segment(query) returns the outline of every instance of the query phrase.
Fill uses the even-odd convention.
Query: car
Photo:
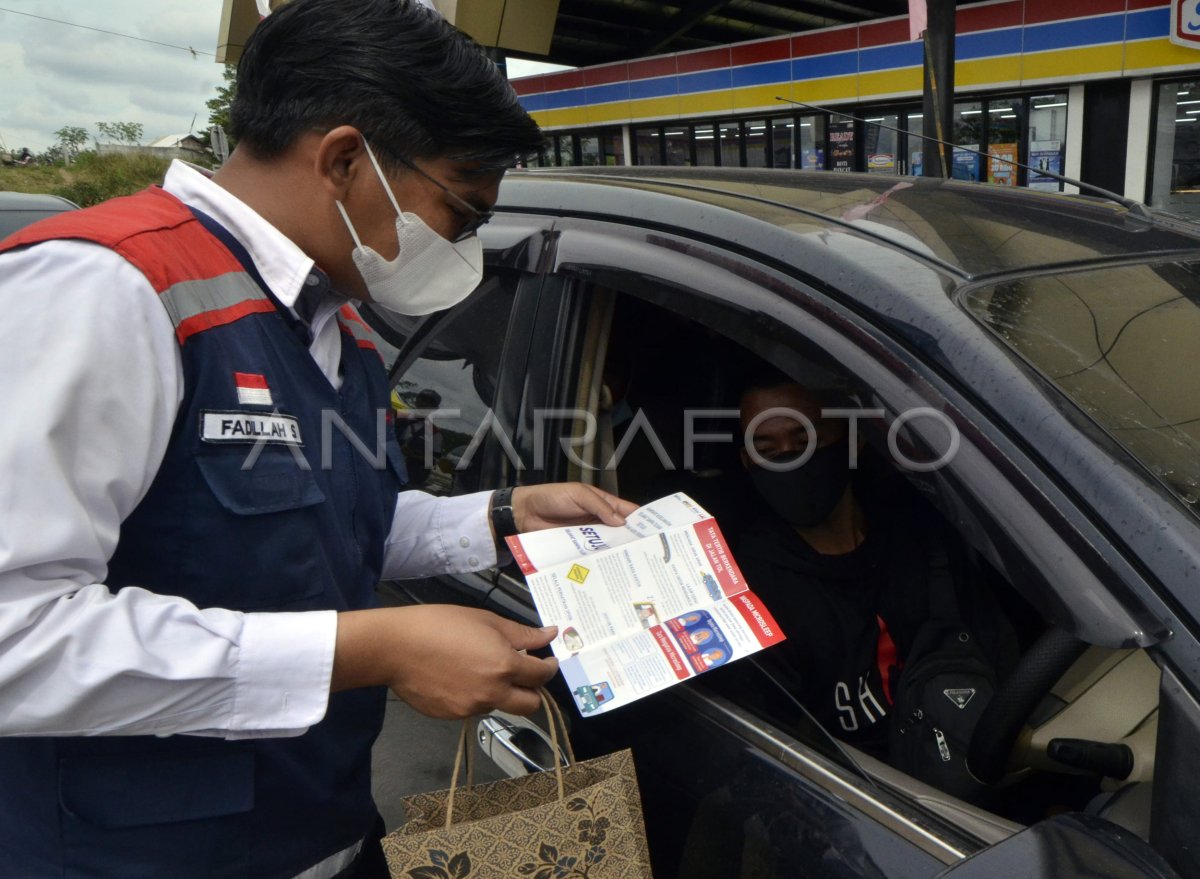
[[[1200,807],[1192,783],[1200,764],[1200,333],[1200,227],[1128,202],[947,180],[780,170],[636,167],[514,171],[503,182],[494,220],[482,230],[486,280],[472,296],[448,312],[413,319],[367,308],[368,318],[387,341],[389,374],[398,388],[436,387],[443,399],[437,421],[455,454],[447,494],[573,478],[642,502],[680,490],[713,513],[733,543],[753,504],[738,467],[731,408],[749,366],[764,365],[799,378],[819,372],[838,376],[867,411],[858,428],[905,489],[931,507],[993,576],[1024,636],[1022,661],[1000,687],[971,743],[971,765],[990,785],[984,801],[959,800],[835,739],[773,679],[739,693],[714,684],[733,669],[766,676],[749,658],[607,712],[580,712],[560,680],[551,688],[572,721],[572,738],[581,757],[631,747],[637,767],[656,877],[783,877],[1200,876]],[[470,603],[536,625],[537,611],[518,568],[504,564],[481,572],[381,584],[390,601]],[[508,766],[546,766],[546,755],[499,755]],[[1121,767],[1079,756],[1083,752],[1127,757]]]
[[[26,193],[9,191],[0,191],[0,240],[32,223],[64,211],[80,209],[78,205],[63,197],[45,194]]]

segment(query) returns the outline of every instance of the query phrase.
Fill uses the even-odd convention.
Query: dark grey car
[[[703,676],[599,717],[581,718],[561,691],[578,749],[586,754],[634,748],[657,877],[1164,876],[1200,876],[1196,778],[1200,758],[1200,228],[1102,200],[971,184],[867,175],[748,170],[625,168],[512,173],[504,184],[496,218],[483,232],[489,276],[478,292],[452,311],[412,321],[373,317],[393,346],[393,378],[402,401],[426,387],[441,393],[443,450],[423,487],[446,494],[543,480],[582,479],[641,502],[678,489],[693,495],[735,535],[749,504],[732,444],[709,436],[733,431],[738,381],[750,361],[800,376],[817,369],[838,375],[862,406],[881,413],[859,427],[909,489],[932,505],[994,577],[1023,626],[1026,659],[1001,686],[971,756],[991,785],[986,807],[957,800],[835,740],[779,689],[769,698],[715,692]],[[403,600],[472,602],[526,621],[537,618],[519,571],[509,566],[479,574],[384,584]],[[612,468],[615,382],[645,416],[670,464],[651,443],[634,443]],[[1122,778],[1050,758],[1052,739],[1081,740],[1130,758]],[[488,748],[538,759],[530,735],[493,721],[481,734]]]
[[[79,206],[67,199],[53,195],[0,191],[0,240],[34,222],[64,211],[77,210]]]

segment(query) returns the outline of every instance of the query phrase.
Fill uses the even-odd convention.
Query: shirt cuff
[[[490,525],[490,500],[493,493],[489,491],[460,496],[440,498],[434,526],[445,536],[446,556],[446,572],[451,573],[460,573],[476,571],[495,565],[497,561],[496,549]]]
[[[229,738],[251,738],[267,735],[277,736],[300,735],[323,718],[327,710],[337,630],[337,612],[332,610],[291,613],[249,613],[244,616],[233,714]]]

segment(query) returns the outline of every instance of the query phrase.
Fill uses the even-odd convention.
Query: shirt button
[[[465,548],[469,547],[470,543],[470,539],[466,537],[462,537],[459,542],[461,547]]]
[[[309,274],[306,278],[304,283],[309,286],[317,286],[320,282],[320,278],[315,274]]]
[[[472,556],[468,558],[468,563],[472,568],[476,568],[479,566],[479,562],[478,557]]]

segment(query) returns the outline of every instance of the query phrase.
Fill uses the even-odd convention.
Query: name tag
[[[201,438],[204,443],[272,443],[299,446],[303,445],[298,420],[292,416],[274,414],[270,415],[242,412],[206,411],[202,413]]]

